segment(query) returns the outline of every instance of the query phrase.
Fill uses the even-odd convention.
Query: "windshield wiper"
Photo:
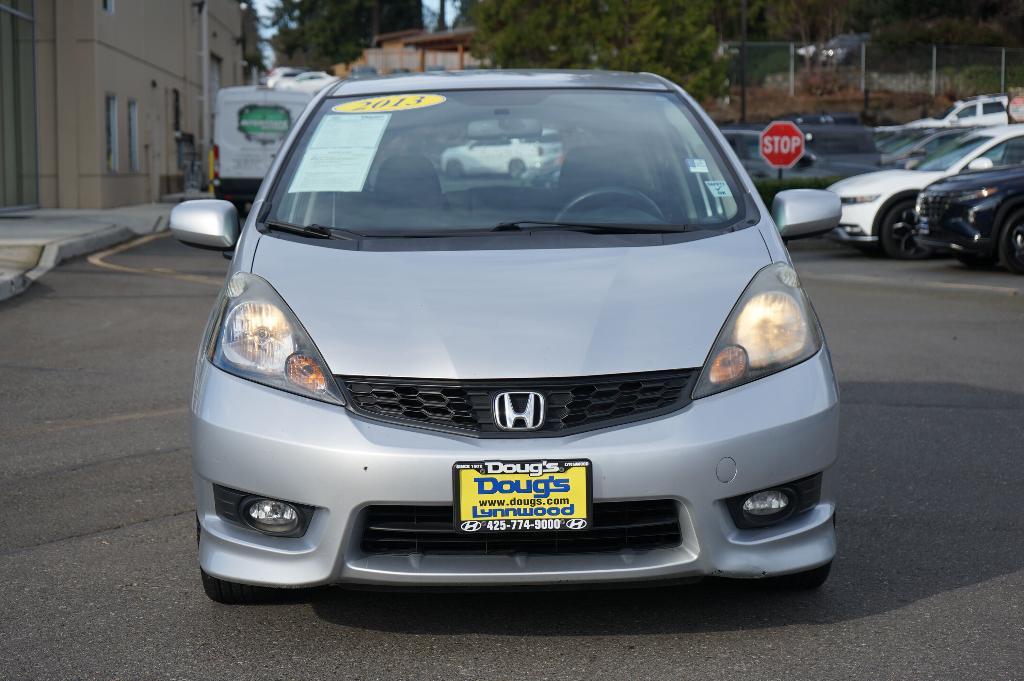
[[[267,220],[263,223],[268,229],[315,238],[326,239],[330,239],[337,238],[355,240],[364,238],[366,235],[346,230],[326,227],[318,224],[302,225],[279,220]]]
[[[638,234],[649,233],[654,234],[677,233],[686,231],[686,226],[682,225],[666,226],[601,223],[582,223],[536,220],[521,220],[515,221],[500,222],[491,228],[491,232],[516,231],[529,231],[529,227],[541,227],[548,229],[597,233],[626,234]]]

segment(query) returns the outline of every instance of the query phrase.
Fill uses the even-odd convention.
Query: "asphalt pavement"
[[[709,581],[684,587],[598,591],[503,593],[379,593],[332,588],[295,592],[286,602],[233,608],[209,602],[199,586],[189,457],[187,408],[198,340],[227,263],[216,253],[185,248],[163,235],[59,266],[22,295],[0,303],[0,679],[739,679],[1024,679],[1024,297],[1020,278],[1001,272],[972,272],[947,259],[913,264],[866,258],[839,248],[798,248],[794,256],[829,338],[843,397],[838,521],[839,551],[830,582],[814,593],[771,592],[749,583]]]

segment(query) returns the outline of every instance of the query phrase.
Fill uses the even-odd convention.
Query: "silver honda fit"
[[[323,90],[293,126],[240,231],[235,207],[222,201],[191,201],[174,208],[170,225],[181,242],[233,253],[231,268],[200,347],[191,411],[200,562],[206,594],[221,602],[252,602],[280,588],[320,585],[483,587],[691,580],[706,576],[766,578],[766,584],[811,588],[825,581],[833,558],[838,394],[821,327],[788,257],[784,239],[826,232],[837,225],[841,205],[834,194],[810,190],[781,192],[769,211],[710,119],[681,88],[656,75],[603,72],[475,72],[347,81]]]

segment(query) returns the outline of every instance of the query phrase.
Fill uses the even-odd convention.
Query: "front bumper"
[[[200,563],[210,575],[237,582],[279,586],[306,586],[335,583],[387,586],[446,586],[539,585],[696,578],[710,575],[750,578],[798,572],[827,563],[835,555],[833,474],[830,469],[837,456],[838,398],[827,350],[798,366],[747,385],[696,401],[674,415],[558,439],[479,439],[380,424],[352,416],[343,409],[263,387],[225,373],[204,362],[200,369],[193,404],[193,458],[198,516],[201,524]],[[381,504],[451,505],[453,463],[460,460],[531,459],[545,456],[591,459],[595,502],[671,498],[678,503],[683,540],[679,547],[642,551],[557,555],[366,555],[359,546],[366,507]],[[306,533],[298,538],[268,537],[217,516],[212,487],[216,484],[318,507]],[[726,498],[808,476],[824,470],[820,500],[816,506],[777,525],[755,530],[737,530],[725,505]],[[736,476],[725,484],[716,475],[721,460],[735,460]]]
[[[879,210],[883,202],[881,198],[868,203],[852,204],[843,204],[841,210],[841,216],[839,225],[830,235],[837,240],[845,242],[877,242],[878,238],[874,229],[874,224]]]

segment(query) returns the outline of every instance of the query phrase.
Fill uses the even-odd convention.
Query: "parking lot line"
[[[123,253],[127,251],[155,240],[171,236],[169,231],[156,234],[149,234],[89,256],[87,260],[91,264],[98,267],[114,271],[153,276],[165,277],[188,282],[219,286],[223,285],[223,278],[183,273],[165,267],[141,268],[107,262],[106,258]]]

